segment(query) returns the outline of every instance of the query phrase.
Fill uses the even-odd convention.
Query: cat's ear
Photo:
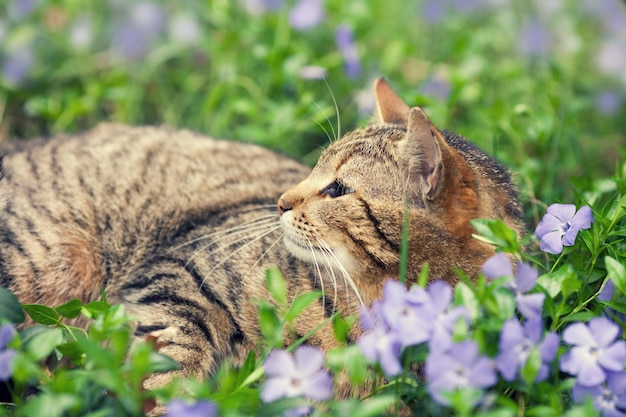
[[[409,106],[399,97],[396,94],[389,85],[383,78],[377,78],[374,83],[374,91],[376,102],[376,106],[379,119],[384,123],[393,123],[406,125],[408,122],[410,110]]]
[[[442,151],[437,138],[437,131],[423,110],[418,107],[412,107],[409,112],[407,134],[404,142],[408,156],[408,164],[411,177],[421,183],[421,187],[422,195],[429,200],[433,199],[437,196],[442,180],[444,172],[444,166],[442,156]]]

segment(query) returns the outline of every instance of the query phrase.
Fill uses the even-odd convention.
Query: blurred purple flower
[[[12,325],[4,325],[0,327],[0,381],[8,381],[12,374],[12,363],[17,353],[15,350],[7,347],[13,338],[16,332]]]
[[[360,319],[361,327],[367,331],[361,336],[357,342],[358,347],[366,358],[373,362],[378,362],[386,375],[391,376],[399,374],[402,370],[399,358],[402,348],[402,342],[398,334],[392,331],[384,320],[380,301],[375,301],[372,305],[370,310],[364,308],[361,312]]]
[[[130,11],[130,17],[132,24],[146,36],[150,39],[162,33],[166,25],[167,17],[163,7],[151,1],[141,1],[133,5]]]
[[[480,0],[453,0],[452,5],[458,12],[463,13],[470,13],[482,7],[484,3]]]
[[[474,341],[466,341],[452,345],[447,352],[431,351],[426,361],[425,368],[425,373],[429,392],[435,401],[442,405],[448,405],[449,401],[444,394],[451,393],[460,388],[483,389],[493,386],[497,382],[497,378],[493,361],[479,354],[478,347]]]
[[[381,312],[390,329],[398,335],[403,347],[419,344],[428,340],[432,330],[432,323],[424,320],[425,311],[423,311],[425,303],[429,300],[429,296],[424,289],[418,286],[413,286],[408,292],[404,285],[397,281],[390,280],[385,283],[383,291],[383,298],[381,306]]]
[[[305,30],[318,25],[322,21],[324,16],[322,0],[298,0],[296,4],[289,15],[289,21],[293,28],[297,30]]]
[[[545,294],[541,293],[526,294],[535,288],[538,275],[537,271],[529,265],[521,262],[517,262],[517,273],[514,280],[507,283],[507,285],[514,293],[517,308],[522,315],[528,319],[536,319],[541,318]],[[482,271],[488,279],[493,279],[513,276],[513,271],[512,264],[508,256],[503,253],[498,253],[491,257],[483,264]]]
[[[421,93],[427,96],[432,97],[441,101],[445,101],[449,98],[451,90],[450,84],[447,80],[440,78],[430,78],[422,85],[420,89]]]
[[[535,232],[536,236],[541,240],[540,249],[548,253],[557,254],[562,252],[564,246],[573,246],[577,235],[580,230],[589,228],[594,220],[592,212],[589,206],[583,206],[577,212],[574,204],[553,204],[548,207],[547,212],[537,226]]]
[[[596,410],[600,412],[600,416],[611,417],[626,417],[626,414],[617,408],[626,409],[626,373],[622,372],[614,373],[608,373],[606,383],[592,386],[584,386],[577,383],[572,390],[572,396],[575,402],[579,403],[583,403],[589,398],[591,398]]]
[[[544,23],[538,20],[534,20],[523,25],[518,36],[518,48],[522,54],[528,57],[539,57],[548,55],[552,49],[552,37],[548,29]]]
[[[344,69],[348,77],[353,78],[360,76],[361,72],[361,66],[358,52],[354,38],[352,28],[342,25],[335,30],[335,40],[338,48],[344,59]]]
[[[455,307],[451,307],[452,297],[452,289],[449,284],[441,280],[437,280],[430,283],[426,291],[429,297],[427,304],[423,307],[422,312],[424,313],[423,320],[427,323],[432,323],[432,329],[430,337],[428,341],[430,350],[433,351],[437,350],[443,351],[449,348],[453,342],[452,338],[455,325],[460,320],[464,320],[468,325],[470,321],[469,311],[463,306]]]
[[[33,64],[33,57],[31,49],[27,47],[21,48],[10,52],[5,58],[2,68],[2,74],[6,83],[11,86],[15,86],[24,81],[27,76],[29,71]]]
[[[503,324],[500,336],[499,347],[499,353],[495,360],[498,369],[505,380],[512,381],[516,379],[520,370],[525,366],[532,349],[537,348],[541,356],[541,363],[540,368],[535,378],[535,382],[540,382],[546,379],[549,373],[549,369],[547,364],[555,358],[559,344],[559,337],[554,333],[550,332],[546,333],[542,341],[543,329],[543,323],[540,319],[526,320],[522,326],[517,319],[511,319]]]
[[[330,375],[323,367],[324,353],[318,349],[308,346],[301,346],[292,354],[284,350],[274,350],[269,354],[264,363],[265,372],[269,379],[262,385],[261,398],[264,402],[271,402],[278,399],[302,396],[318,401],[329,399],[332,395],[332,380]],[[289,415],[305,415],[309,410],[309,406],[302,406],[290,411]]]
[[[445,4],[440,0],[426,0],[422,3],[421,10],[421,15],[427,23],[437,23],[441,21],[444,17],[445,13]]]
[[[202,400],[191,404],[184,400],[178,399],[173,399],[167,405],[167,411],[164,417],[217,417],[218,413],[217,405],[209,401]]]
[[[247,12],[253,15],[261,15],[268,12],[274,12],[279,10],[283,5],[283,0],[244,0],[244,6]]]
[[[609,279],[608,279],[606,283],[599,294],[598,293],[597,299],[603,301],[607,302],[611,301],[615,289],[615,285],[613,281]]]
[[[617,113],[620,109],[623,103],[623,99],[621,95],[617,91],[611,90],[607,90],[597,93],[595,103],[597,108],[600,114],[609,116]]]
[[[116,30],[112,40],[112,49],[117,53],[128,59],[137,60],[143,57],[148,52],[149,42],[140,29],[132,25],[125,23]]]
[[[577,377],[577,384],[588,387],[600,384],[606,380],[607,372],[623,371],[626,358],[626,343],[621,340],[615,341],[619,332],[619,327],[605,317],[595,317],[586,324],[580,322],[569,325],[564,331],[562,337],[564,342],[574,346],[561,357],[560,364],[561,370]]]
[[[8,6],[8,16],[15,20],[20,20],[26,17],[34,11],[37,6],[37,0],[11,0]]]
[[[200,39],[201,35],[201,30],[195,17],[185,13],[178,13],[171,18],[169,25],[169,35],[172,40],[185,44],[190,45],[197,43]]]

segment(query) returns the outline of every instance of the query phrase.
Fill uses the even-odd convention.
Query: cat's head
[[[479,165],[492,164],[502,172],[503,167],[458,137],[464,144],[455,147],[432,123],[420,107],[411,108],[400,99],[383,79],[378,79],[374,85],[379,122],[347,134],[324,151],[309,177],[283,194],[277,202],[285,235],[285,245],[292,254],[309,263],[333,266],[336,271],[349,274],[359,288],[364,286],[363,280],[375,280],[397,274],[404,216],[409,215],[409,274],[415,274],[424,262],[428,262],[433,276],[453,280],[454,268],[470,269],[467,273],[476,274],[480,265],[494,249],[471,238],[473,231],[469,221],[474,218],[502,218],[520,231],[518,220],[510,218],[501,208],[510,203],[517,207],[516,194],[507,174],[501,179],[492,179],[492,166],[484,170]]]

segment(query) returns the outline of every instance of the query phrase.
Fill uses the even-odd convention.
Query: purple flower
[[[4,325],[0,327],[0,381],[8,381],[12,374],[12,363],[17,353],[14,349],[7,348],[8,344],[13,338],[15,334],[15,328],[11,325]]]
[[[169,26],[169,37],[175,41],[185,44],[191,45],[197,43],[201,36],[201,30],[196,18],[192,15],[184,13],[178,13],[172,17]]]
[[[130,11],[130,18],[134,26],[150,39],[152,39],[163,31],[166,25],[167,17],[163,7],[151,1],[144,0],[133,5]]]
[[[421,10],[421,14],[426,22],[433,23],[438,23],[444,18],[445,14],[445,5],[439,0],[426,0],[422,3]]]
[[[2,68],[2,74],[7,84],[13,86],[17,85],[26,79],[29,71],[32,66],[34,61],[32,52],[29,47],[24,47],[10,53],[5,59]]]
[[[184,400],[178,399],[173,399],[167,405],[167,411],[164,417],[216,417],[218,413],[217,405],[209,401],[202,400],[191,404]]]
[[[390,376],[397,375],[402,371],[402,367],[399,361],[399,357],[402,349],[402,342],[398,334],[392,331],[384,320],[380,302],[374,302],[371,307],[371,311],[366,309],[362,310],[360,317],[361,326],[368,331],[358,339],[357,345],[365,357],[371,361],[378,362],[381,366],[385,375]]]
[[[13,0],[8,4],[8,8],[7,12],[9,16],[15,20],[20,20],[26,17],[32,13],[37,6],[37,0]]]
[[[545,334],[542,341],[543,327],[543,323],[540,319],[530,320],[526,320],[522,326],[517,319],[511,319],[504,323],[500,336],[499,347],[500,352],[495,360],[496,366],[505,380],[512,381],[516,379],[520,370],[525,366],[532,349],[538,349],[541,357],[541,363],[540,368],[535,378],[535,382],[541,382],[547,378],[549,371],[547,364],[555,359],[559,343],[559,337],[554,333],[550,332]]]
[[[419,344],[428,340],[432,331],[432,323],[424,319],[425,314],[424,305],[429,301],[429,297],[425,290],[418,286],[414,286],[407,292],[405,286],[399,282],[390,280],[386,282],[383,291],[383,301],[380,308],[385,321],[389,325],[390,329],[398,335],[403,347]]]
[[[332,395],[332,380],[330,375],[323,367],[324,353],[318,349],[308,346],[300,346],[293,355],[284,350],[274,350],[269,354],[264,363],[265,373],[269,378],[262,387],[261,398],[264,402],[270,402],[282,398],[288,398],[302,396],[318,401],[329,399]],[[289,415],[304,415],[310,410],[307,405],[290,411]]]
[[[442,405],[450,404],[445,395],[461,388],[480,390],[494,385],[497,380],[494,364],[492,360],[480,355],[476,343],[472,341],[466,341],[454,345],[446,352],[432,351],[426,361],[425,372],[429,392],[435,401]]]
[[[283,0],[244,0],[244,6],[247,12],[253,15],[261,15],[268,12],[274,12],[279,10],[283,5]]]
[[[298,1],[292,10],[289,15],[289,21],[293,28],[297,30],[305,30],[315,26],[321,22],[324,16],[322,0],[298,0]]]
[[[626,417],[626,414],[618,409],[618,407],[622,410],[626,408],[626,373],[622,372],[616,373],[610,372],[607,376],[606,383],[592,386],[584,386],[577,383],[572,390],[572,395],[575,402],[584,403],[589,398],[591,398],[596,410],[600,411],[600,416],[611,417]]]
[[[426,291],[429,297],[428,301],[422,310],[424,313],[424,321],[427,323],[432,323],[432,328],[431,335],[429,339],[429,348],[431,352],[437,350],[442,351],[448,349],[452,344],[452,337],[455,325],[461,319],[468,323],[470,322],[470,316],[468,310],[463,306],[455,307],[451,307],[452,297],[452,290],[449,284],[440,280],[436,280],[431,283]]]
[[[361,70],[360,59],[354,38],[353,32],[351,28],[342,24],[336,29],[335,36],[336,44],[345,61],[344,69],[348,77],[353,78],[360,76]]]
[[[435,98],[442,101],[445,101],[450,97],[451,87],[449,82],[443,78],[439,77],[433,77],[428,80],[421,86],[420,90],[424,95]]]
[[[622,97],[617,91],[611,90],[606,90],[597,94],[595,102],[597,108],[600,114],[609,116],[614,114],[619,111],[622,105],[623,101]]]
[[[528,57],[538,57],[548,55],[552,49],[552,37],[546,25],[540,21],[536,20],[528,23],[522,27],[518,36],[518,48],[522,54]]]
[[[626,344],[623,340],[615,341],[619,331],[619,327],[605,317],[597,317],[590,320],[588,324],[576,323],[570,325],[563,331],[562,339],[573,347],[561,357],[560,364],[561,370],[577,377],[577,384],[588,387],[601,384],[606,380],[607,372],[614,371],[623,371],[626,358]]]
[[[548,207],[547,212],[537,226],[535,233],[537,237],[541,240],[540,249],[548,253],[557,254],[562,252],[564,246],[573,246],[577,235],[580,230],[589,228],[594,219],[592,212],[589,206],[583,206],[577,212],[574,204],[553,204]]]
[[[509,282],[507,286],[512,290],[515,296],[516,305],[521,314],[528,319],[536,319],[541,318],[545,294],[541,293],[526,294],[535,287],[538,276],[537,271],[529,265],[521,262],[517,262],[517,273],[514,280]],[[491,257],[483,264],[482,271],[487,278],[494,279],[502,277],[513,276],[513,270],[511,260],[503,253],[498,253]]]

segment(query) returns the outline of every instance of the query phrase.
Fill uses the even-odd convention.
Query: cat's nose
[[[278,202],[278,210],[280,215],[284,214],[283,213],[292,209],[292,206],[290,202],[288,202],[285,198],[281,197]]]

